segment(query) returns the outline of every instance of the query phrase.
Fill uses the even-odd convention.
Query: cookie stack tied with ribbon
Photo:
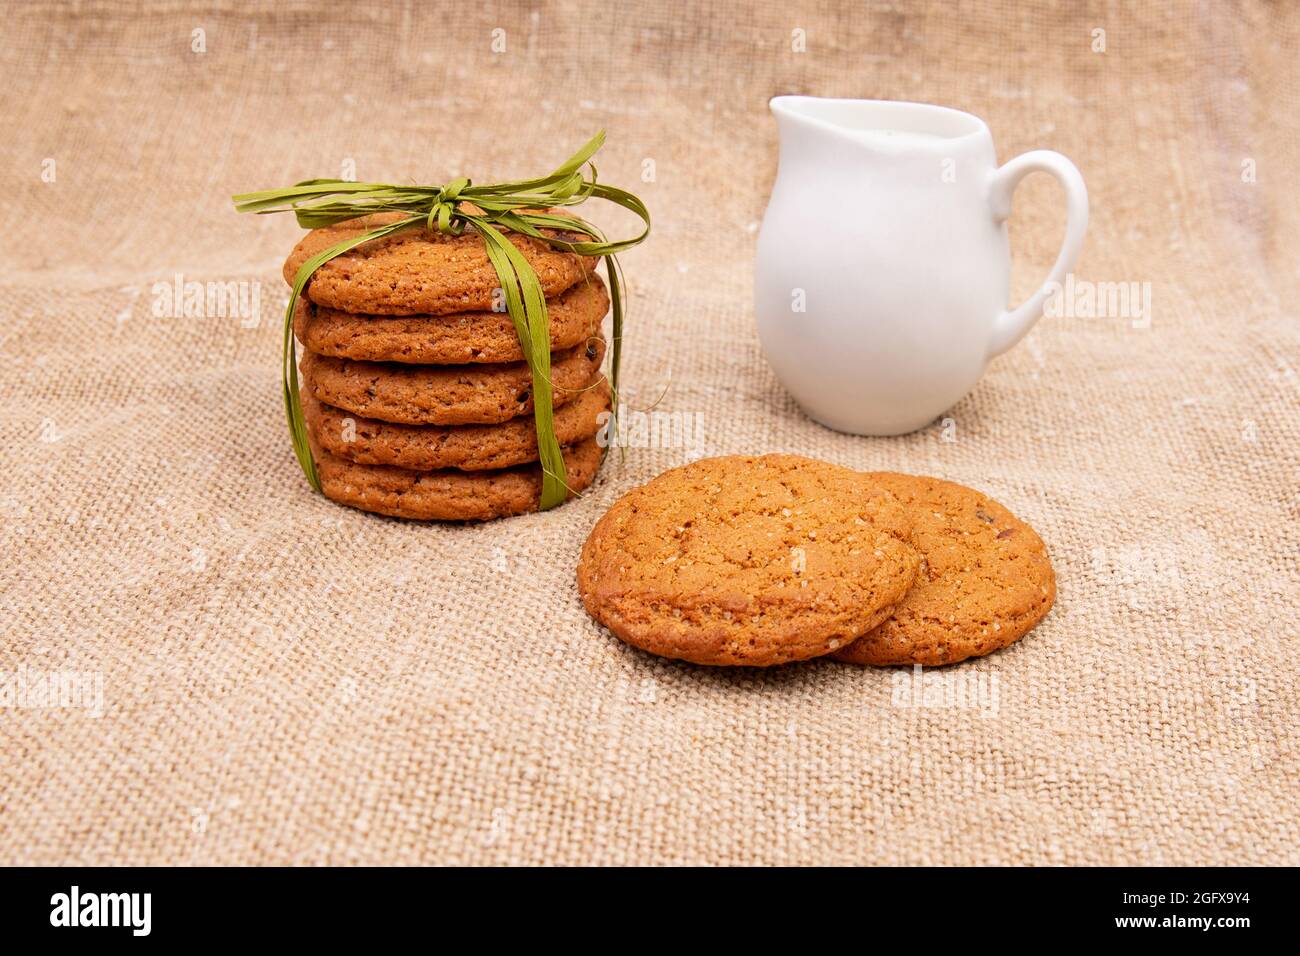
[[[935,478],[889,473],[864,473],[795,455],[707,458],[667,472],[622,497],[596,524],[582,551],[577,571],[578,589],[590,614],[625,642],[655,654],[700,664],[766,666],[825,656],[852,663],[943,665],[991,653],[1019,639],[1047,614],[1055,599],[1055,576],[1042,539],[1026,524],[979,491]]]
[[[322,489],[329,498],[369,511],[415,519],[486,519],[538,509],[542,485],[532,376],[482,238],[474,232],[451,237],[422,227],[365,243],[321,266],[296,304],[293,331],[306,350],[301,363],[301,405]],[[594,272],[596,259],[552,248],[542,241],[507,233],[535,272],[545,296],[549,321],[553,427],[565,459],[567,491],[577,493],[593,481],[602,455],[595,436],[608,417],[611,393],[600,369],[606,348],[600,327],[610,304],[605,285]],[[298,244],[283,266],[290,284],[303,264],[320,251],[401,217],[391,212],[314,230]]]
[[[591,484],[599,467],[617,379],[622,319],[621,273],[615,255],[648,236],[650,218],[639,198],[598,182],[589,160],[604,141],[600,133],[548,177],[477,187],[467,179],[430,187],[309,180],[290,188],[234,197],[239,211],[291,212],[310,230],[285,261],[284,274],[292,289],[284,327],[284,401],[295,452],[311,485],[335,501],[373,512],[411,519],[482,520],[553,507]],[[639,236],[614,242],[568,208],[592,198],[606,199],[636,214],[645,226]],[[610,376],[601,371],[607,348],[601,322],[613,310]],[[607,270],[603,281],[594,270],[602,257]],[[299,364],[294,340],[306,350]]]

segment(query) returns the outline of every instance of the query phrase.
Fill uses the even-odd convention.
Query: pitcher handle
[[[990,359],[1003,353],[1019,342],[1042,315],[1049,295],[1063,286],[1067,274],[1073,267],[1081,251],[1088,222],[1088,198],[1083,178],[1073,163],[1062,154],[1049,150],[1034,150],[1023,154],[1007,162],[993,174],[990,191],[990,206],[996,222],[1001,223],[1010,217],[1014,190],[1021,180],[1031,172],[1042,171],[1054,175],[1066,190],[1067,216],[1064,239],[1058,255],[1046,281],[1029,299],[1013,310],[1001,313],[995,321],[988,355]]]

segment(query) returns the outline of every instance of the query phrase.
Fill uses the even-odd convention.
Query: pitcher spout
[[[813,155],[833,143],[842,143],[851,140],[847,128],[826,122],[818,118],[816,104],[820,102],[817,98],[791,95],[773,97],[768,104],[777,124],[782,160],[793,158],[794,154],[806,153]]]
[[[788,143],[807,142],[818,148],[823,145],[848,143],[862,150],[895,150],[901,147],[915,149],[925,141],[951,149],[961,141],[989,137],[987,126],[979,118],[955,109],[924,104],[889,101],[825,98],[797,95],[785,95],[772,98],[769,106],[777,122],[783,151]]]

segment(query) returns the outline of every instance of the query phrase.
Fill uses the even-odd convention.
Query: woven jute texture
[[[0,692],[0,864],[643,863],[1300,864],[1296,736],[1300,706],[1296,251],[1300,235],[1300,9],[1289,3],[756,3],[302,4],[198,3],[5,4],[0,49],[4,243],[0,245]],[[469,527],[410,524],[347,510],[309,492],[289,449],[279,394],[280,263],[301,233],[289,217],[236,216],[229,195],[319,176],[434,183],[465,174],[485,183],[547,172],[602,126],[601,178],[641,193],[656,219],[652,239],[624,257],[630,288],[625,398],[673,416],[679,444],[612,455],[590,494],[553,512]],[[1055,148],[1075,159],[1089,184],[1093,215],[1079,281],[1150,283],[1148,314],[1046,319],[941,421],[909,437],[876,440],[832,433],[804,417],[765,364],[754,329],[750,288],[756,232],[776,170],[776,130],[766,100],[785,92],[943,102],[986,118],[1003,161],[1028,148]],[[621,645],[585,615],[573,580],[577,552],[592,525],[619,493],[696,454],[771,452],[806,454],[854,467],[932,473],[986,490],[1040,530],[1059,572],[1060,600],[1043,624],[1011,649],[949,670],[948,696],[909,673],[819,662],[766,671],[718,671],[658,660]],[[1015,197],[1013,300],[1030,293],[1054,258],[1065,219],[1061,191],[1048,177],[1031,177]],[[61,706],[44,706],[40,690],[63,674]],[[627,220],[592,210],[613,233]]]

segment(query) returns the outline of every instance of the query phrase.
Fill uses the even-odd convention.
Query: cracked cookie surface
[[[320,266],[308,281],[304,294],[316,304],[353,313],[399,315],[437,315],[469,311],[491,311],[501,284],[481,237],[470,228],[458,237],[416,226],[380,239],[370,240]],[[541,239],[506,231],[503,235],[516,246],[535,271],[546,299],[555,297],[595,270],[596,259],[556,249]],[[358,237],[370,229],[406,218],[406,213],[378,213],[311,230],[295,247],[281,269],[286,282],[292,287],[298,270],[307,260],[342,241]],[[586,239],[584,233],[563,233],[570,239]],[[540,230],[544,235],[561,236],[557,230]],[[564,216],[563,209],[548,211]]]
[[[325,496],[339,503],[388,516],[424,520],[486,520],[536,511],[540,502],[542,476],[540,465],[522,466],[500,470],[471,472],[458,470],[416,471],[391,466],[358,464],[325,452],[314,440],[309,441]],[[569,492],[578,493],[590,485],[599,470],[603,451],[593,437],[563,450]]]
[[[442,426],[397,424],[359,416],[319,402],[306,390],[300,395],[305,419],[314,440],[328,453],[362,464],[392,465],[415,470],[432,470],[450,468],[472,471],[504,468],[539,460],[534,416],[527,414],[496,425],[464,425]],[[555,409],[554,424],[557,440],[563,447],[596,435],[603,425],[601,413],[610,410],[610,391],[601,377],[571,402]]]
[[[1044,543],[1034,530],[1000,504],[974,489],[936,478],[892,473],[869,473],[869,477],[892,492],[914,515],[910,541],[923,560],[915,585],[882,624],[832,656],[852,663],[943,665],[986,654],[1009,645],[1027,633],[1050,610],[1056,595],[1055,577]]]
[[[666,472],[620,498],[598,522],[583,547],[577,571],[578,590],[589,613],[625,642],[655,654],[702,664],[766,666],[815,657],[843,647],[884,620],[915,579],[919,558],[905,540],[911,529],[910,516],[891,493],[860,472],[789,454],[751,457],[731,456],[701,460]]]
[[[318,401],[369,418],[396,423],[446,425],[501,423],[533,411],[532,377],[526,363],[437,366],[352,361],[306,352],[300,364],[304,385]],[[584,344],[552,355],[551,374],[554,407],[559,407],[580,396],[594,380],[604,354],[604,339],[594,338]]]
[[[392,316],[355,314],[318,305],[300,297],[295,310],[294,324],[296,336],[308,350],[324,355],[357,360],[433,364],[496,363],[523,361],[524,356],[509,313],[490,311],[459,312],[445,315]],[[547,303],[552,351],[568,349],[598,334],[611,300],[599,276],[590,275]]]

